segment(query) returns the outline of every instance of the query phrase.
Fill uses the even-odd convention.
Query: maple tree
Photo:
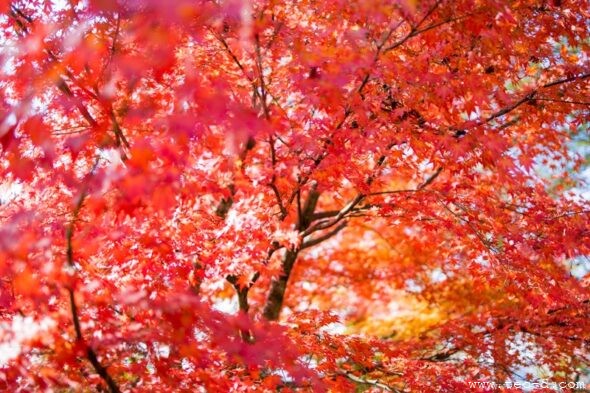
[[[507,381],[535,366],[558,382],[588,378],[590,323],[588,202],[575,188],[584,180],[574,176],[585,162],[569,143],[588,134],[589,4],[583,1],[309,1],[106,1],[26,1],[0,1],[2,32],[0,134],[0,391],[355,391],[466,391],[469,381]]]

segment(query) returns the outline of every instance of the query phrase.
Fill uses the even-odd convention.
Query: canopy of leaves
[[[0,389],[13,392],[345,391],[465,392],[469,381],[533,380],[543,376],[559,382],[588,378],[590,335],[589,201],[581,193],[583,177],[575,175],[588,158],[571,150],[573,141],[587,141],[590,116],[589,2],[573,0],[276,1],[272,0],[1,1],[0,9]]]

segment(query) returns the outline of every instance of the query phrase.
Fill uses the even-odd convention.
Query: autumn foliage
[[[505,0],[207,1],[107,0],[73,1],[0,1],[0,391],[15,392],[223,392],[326,391],[471,392],[468,382],[549,379],[556,381],[588,380],[590,359],[589,204],[581,172],[586,160],[572,142],[588,139],[590,61],[589,56],[588,1]]]

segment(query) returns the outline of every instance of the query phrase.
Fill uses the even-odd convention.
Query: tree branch
[[[445,210],[462,223],[466,224],[469,229],[474,233],[479,240],[488,250],[494,254],[497,254],[499,251],[493,244],[484,237],[471,221],[463,217],[459,214],[450,209],[447,205],[442,199],[438,199],[438,202],[442,205]],[[455,203],[452,203],[456,206],[459,206]]]
[[[537,91],[533,91],[521,99],[502,109],[494,113],[485,119],[480,121],[477,125],[481,125],[489,122],[514,110],[523,104],[530,101],[535,98],[534,97]]]
[[[255,62],[257,67],[258,75],[260,90],[261,102],[264,115],[267,120],[270,119],[270,116],[267,104],[267,94],[263,72],[261,51],[260,46],[260,41],[257,33],[255,36],[255,48],[256,60]]]
[[[238,301],[240,312],[247,316],[249,310],[248,297],[248,293],[250,289],[258,278],[260,274],[257,272],[253,278],[247,286],[241,287],[238,280],[238,276],[234,275],[230,275],[226,276],[226,280],[233,286],[236,292],[238,297]],[[254,337],[251,331],[247,329],[242,328],[239,330],[240,336],[245,343],[254,343]]]
[[[276,279],[272,281],[270,290],[263,312],[264,318],[270,321],[274,321],[278,320],[283,303],[288,280],[295,262],[298,255],[298,250],[286,250],[281,264],[282,268],[282,274]]]
[[[338,370],[338,374],[343,376],[349,379],[354,382],[361,384],[371,385],[390,392],[400,393],[400,391],[375,379],[366,379],[356,376],[350,372],[343,370]]]
[[[432,183],[439,175],[442,171],[443,169],[444,168],[440,167],[434,173],[421,184],[417,187],[416,191],[419,191],[423,189]]]
[[[369,194],[368,196],[374,196],[391,194],[406,193],[413,193],[418,192],[422,190],[432,183],[439,175],[442,172],[443,168],[439,167],[436,171],[417,187],[414,189],[404,189],[398,190],[382,191]]]
[[[576,76],[574,76],[562,79],[547,83],[536,89],[530,92],[522,98],[492,114],[486,118],[481,120],[474,125],[479,126],[489,122],[495,119],[513,111],[519,107],[523,104],[528,102],[534,100],[537,93],[542,89],[548,88],[567,83],[578,80],[582,80],[590,77],[590,73],[587,73]],[[571,102],[574,103],[581,103],[579,102]]]
[[[120,389],[105,367],[99,361],[96,353],[92,347],[85,342],[81,327],[77,305],[75,299],[75,294],[73,286],[69,286],[67,289],[69,296],[70,308],[76,337],[76,341],[83,343],[86,347],[86,357],[94,368],[97,373],[104,381],[107,385],[111,393],[119,393]],[[73,253],[73,244],[72,242],[74,230],[74,226],[76,222],[84,201],[87,195],[87,185],[84,186],[76,203],[73,213],[73,216],[66,230],[66,256],[68,265],[73,269],[75,269]],[[93,174],[100,160],[97,158],[89,176]]]
[[[350,213],[355,211],[356,206],[368,196],[373,194],[360,193],[332,217],[334,218],[330,220],[327,219],[320,221],[303,231],[303,236],[309,235],[319,230],[326,229],[338,223]],[[371,174],[366,181],[367,185],[371,185],[374,180],[378,175],[378,171],[383,165],[385,163],[386,155],[384,154],[378,159],[374,174]],[[426,186],[436,178],[442,169],[440,167],[435,174],[424,183],[419,186],[417,190],[420,190]],[[330,218],[330,214],[324,212],[319,214],[319,216],[324,216],[328,215]],[[388,147],[388,150],[397,144],[392,142]]]
[[[410,34],[391,46],[383,50],[382,48],[387,40],[391,35],[403,23],[399,23],[397,26],[390,30],[382,42],[377,45],[377,50],[375,56],[374,62],[377,62],[379,55],[395,48],[403,44],[410,38],[446,23],[452,22],[468,16],[468,15],[458,18],[446,20],[438,24],[433,25],[421,30],[416,30],[434,11],[440,4],[442,0],[437,0],[418,24],[412,28]],[[344,124],[349,117],[353,112],[349,107],[345,107],[344,116],[336,126],[332,133],[325,142],[321,153],[314,159],[313,166],[310,168],[309,173],[303,176],[298,183],[295,189],[292,193],[288,201],[288,204],[292,203],[297,193],[301,188],[310,178],[310,173],[318,167],[328,154],[327,148],[330,145],[335,134]],[[355,91],[363,97],[363,89],[366,86],[370,79],[370,74],[368,73],[364,75],[359,88]]]
[[[339,222],[350,212],[364,199],[366,195],[362,193],[360,193],[352,200],[339,211],[338,212],[333,219],[320,221],[308,228],[303,232],[303,236],[309,235],[319,230],[326,229],[331,227]]]
[[[273,174],[272,181],[267,185],[270,187],[274,194],[280,211],[280,219],[281,221],[285,219],[288,214],[288,212],[282,202],[282,198],[278,189],[278,188],[275,183],[275,177]]]
[[[449,18],[436,23],[434,23],[422,29],[418,29],[420,24],[412,28],[409,34],[393,44],[389,46],[383,50],[384,53],[388,52],[397,48],[404,44],[408,40],[421,34],[441,26],[446,24],[455,22],[467,18],[473,14],[469,14],[461,16],[454,18]]]
[[[542,86],[543,88],[547,88],[566,83],[577,80],[581,80],[590,77],[590,73],[585,73],[577,76],[573,76],[566,78],[550,82]]]
[[[555,99],[544,97],[538,97],[534,99],[537,101],[544,101],[562,103],[577,105],[590,106],[590,102],[577,101],[573,100],[565,100]]]
[[[277,278],[272,281],[270,290],[263,312],[263,316],[268,320],[278,320],[284,300],[285,292],[290,275],[296,261],[298,254],[302,247],[299,248],[287,249],[285,253],[281,264],[282,270],[282,274]],[[311,220],[319,199],[320,194],[317,190],[317,184],[313,184],[302,207],[298,196],[298,221],[295,229],[300,232],[306,230],[310,224]],[[298,191],[297,196],[301,195]]]
[[[347,222],[343,221],[335,228],[333,230],[315,238],[304,241],[301,247],[301,250],[303,250],[314,246],[321,243],[326,240],[334,236],[347,226]]]

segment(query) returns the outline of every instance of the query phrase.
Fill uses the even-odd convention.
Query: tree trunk
[[[298,254],[298,250],[287,250],[282,261],[283,272],[277,279],[272,281],[270,292],[262,315],[268,320],[274,321],[278,320],[284,299],[287,283]]]

